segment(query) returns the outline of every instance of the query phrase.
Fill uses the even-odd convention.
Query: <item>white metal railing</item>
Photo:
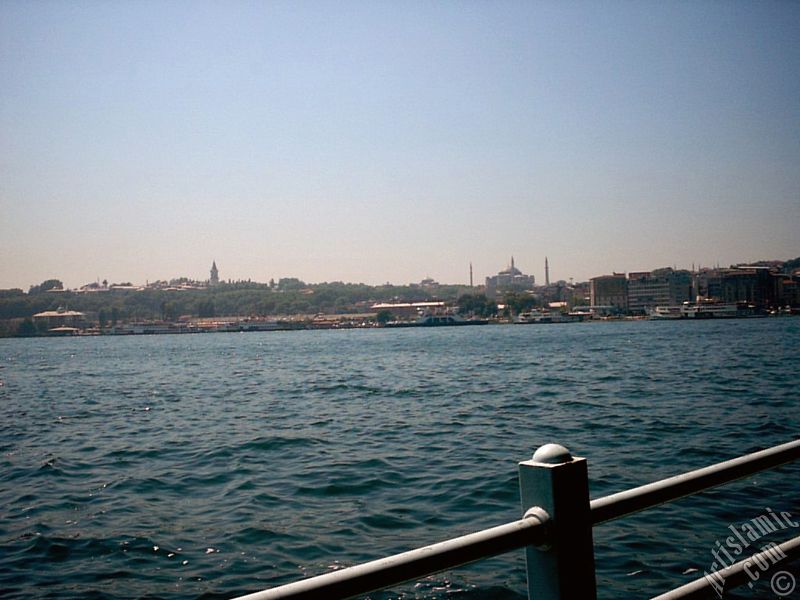
[[[519,464],[520,491],[524,516],[520,520],[399,554],[240,597],[235,600],[341,599],[355,596],[520,548],[526,548],[529,597],[538,600],[595,599],[596,591],[592,526],[606,522],[797,460],[800,456],[800,439],[778,446],[590,501],[588,493],[587,459],[574,457],[562,446],[550,443],[538,449],[531,460]],[[710,577],[703,577],[652,600],[669,600],[706,597],[714,583]],[[730,566],[720,572],[726,590],[748,582],[748,562],[762,558],[758,554]],[[800,557],[800,536],[774,547],[787,562]]]
[[[780,556],[787,563],[800,558],[800,535],[781,544],[773,546],[725,568],[720,571],[717,581],[725,581],[725,589],[731,589],[750,582],[753,572],[747,570],[757,564],[769,564],[776,556]],[[705,599],[709,598],[709,588],[711,584],[708,578],[704,576],[671,591],[651,599],[652,600]],[[792,593],[788,588],[784,591]]]
[[[279,598],[327,599],[344,598],[382,588],[427,574],[459,566],[532,544],[539,545],[543,543],[548,516],[542,512],[535,509],[526,514],[523,519],[399,554],[302,580],[282,586],[242,597],[248,600],[273,600]]]

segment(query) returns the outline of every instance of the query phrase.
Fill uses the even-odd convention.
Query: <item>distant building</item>
[[[86,320],[84,312],[73,311],[60,307],[56,310],[44,311],[33,315],[33,320],[35,324],[44,323],[48,329],[61,328],[65,327],[72,328],[82,328],[86,326]]]
[[[219,284],[219,276],[217,267],[215,261],[212,261],[212,266],[210,272],[210,278],[209,283],[213,286]]]
[[[779,303],[778,293],[780,275],[773,268],[765,266],[733,266],[726,269],[705,269],[696,274],[694,284],[695,292],[698,297],[706,298],[728,303],[742,302],[761,307],[773,306]]]
[[[596,277],[590,280],[590,301],[592,307],[606,307],[611,311],[626,311],[628,307],[628,281],[624,273],[620,274],[614,273],[615,274]]]
[[[423,288],[427,289],[439,287],[440,284],[432,278],[427,277],[421,281],[418,285]]]
[[[109,290],[113,292],[132,292],[139,291],[145,289],[140,286],[135,286],[131,284],[125,283],[123,284],[113,284],[109,286]]]
[[[499,272],[496,276],[486,277],[486,295],[491,298],[496,296],[498,292],[519,291],[533,290],[535,283],[535,279],[533,275],[526,275],[516,268],[514,262],[514,258],[512,255],[510,266]]]
[[[566,302],[570,304],[574,304],[574,297],[575,293],[574,286],[565,281],[561,280],[556,282],[552,282],[544,286],[537,287],[536,294],[544,303],[551,302]]]
[[[670,268],[666,268],[648,272],[633,272],[628,274],[628,311],[635,313],[645,313],[649,309],[658,306],[665,306],[678,305],[691,299],[691,289],[692,283],[691,274],[687,271],[676,271]]]
[[[568,299],[573,307],[583,305],[589,305],[591,302],[591,287],[590,282],[579,282],[577,283],[571,283],[569,288],[570,296]]]
[[[98,281],[97,282],[93,282],[80,287],[76,292],[84,294],[95,293],[104,293],[110,291],[107,281],[103,281],[102,284]]]
[[[389,311],[395,317],[416,317],[426,312],[442,310],[446,309],[446,303],[442,301],[430,301],[428,302],[398,303],[378,303],[371,305],[370,310],[374,313],[382,311]]]
[[[776,281],[777,303],[778,307],[783,307],[787,306],[794,307],[800,307],[800,272],[796,275],[780,274],[776,275]]]

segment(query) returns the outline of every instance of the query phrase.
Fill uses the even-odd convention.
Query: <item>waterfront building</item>
[[[628,311],[639,314],[646,313],[648,309],[657,306],[671,306],[678,305],[691,300],[691,274],[687,271],[677,271],[670,268],[665,268],[647,272],[634,272],[628,274]]]
[[[51,310],[33,314],[33,321],[36,325],[43,323],[48,329],[61,328],[65,327],[70,328],[82,328],[86,326],[86,318],[83,312],[68,310],[60,306],[57,310]]]
[[[394,318],[405,318],[416,317],[424,313],[442,311],[447,307],[445,301],[429,301],[427,302],[389,303],[382,302],[371,305],[370,310],[373,314],[384,310],[390,312]]]
[[[776,276],[776,290],[778,307],[782,308],[786,306],[800,307],[800,273],[794,276],[785,274],[780,274]]]
[[[780,274],[775,272],[773,268],[765,266],[749,266],[745,265],[719,269],[704,269],[695,275],[694,284],[694,289],[696,296],[726,303],[746,303],[761,307],[775,306],[779,302],[778,293]]]
[[[589,305],[591,302],[591,287],[590,282],[580,282],[574,283],[570,279],[569,289],[571,290],[569,299],[572,306],[585,305]]]
[[[628,306],[628,281],[624,273],[614,273],[611,275],[606,275],[593,278],[590,281],[590,301],[592,307],[606,307],[608,312],[622,312],[627,310]]]
[[[512,255],[510,266],[499,272],[497,275],[486,278],[486,296],[492,298],[496,296],[498,292],[519,291],[526,291],[533,290],[535,283],[535,279],[533,275],[527,275],[523,273],[515,266],[514,258]]]

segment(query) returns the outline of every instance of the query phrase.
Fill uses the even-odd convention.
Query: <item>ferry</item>
[[[648,315],[651,320],[660,320],[681,319],[685,317],[682,306],[678,305],[674,305],[672,306],[657,306],[649,310]]]
[[[566,323],[575,322],[581,320],[579,316],[557,312],[548,312],[536,310],[521,313],[514,319],[514,323],[519,324],[538,324],[561,323]]]
[[[708,319],[749,317],[762,316],[754,307],[746,304],[726,303],[709,300],[700,300],[695,303],[685,302],[679,306],[657,306],[649,311],[649,317],[654,320],[671,319]]]
[[[703,319],[706,318],[735,318],[741,316],[737,304],[712,302],[699,302],[695,304],[685,303],[682,307],[682,313],[685,318]]]

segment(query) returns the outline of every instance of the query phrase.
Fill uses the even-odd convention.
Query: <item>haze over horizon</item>
[[[443,283],[468,283],[472,261],[476,284],[506,266],[512,254],[519,268],[544,282],[544,257],[549,256],[551,280],[585,280],[605,273],[796,258],[800,248],[800,3],[514,2],[168,2],[29,2],[6,0],[0,12],[0,288],[23,288],[56,277],[72,288],[100,279],[139,283],[182,276],[204,280],[214,259],[223,279],[333,281],[407,284],[429,276]]]

